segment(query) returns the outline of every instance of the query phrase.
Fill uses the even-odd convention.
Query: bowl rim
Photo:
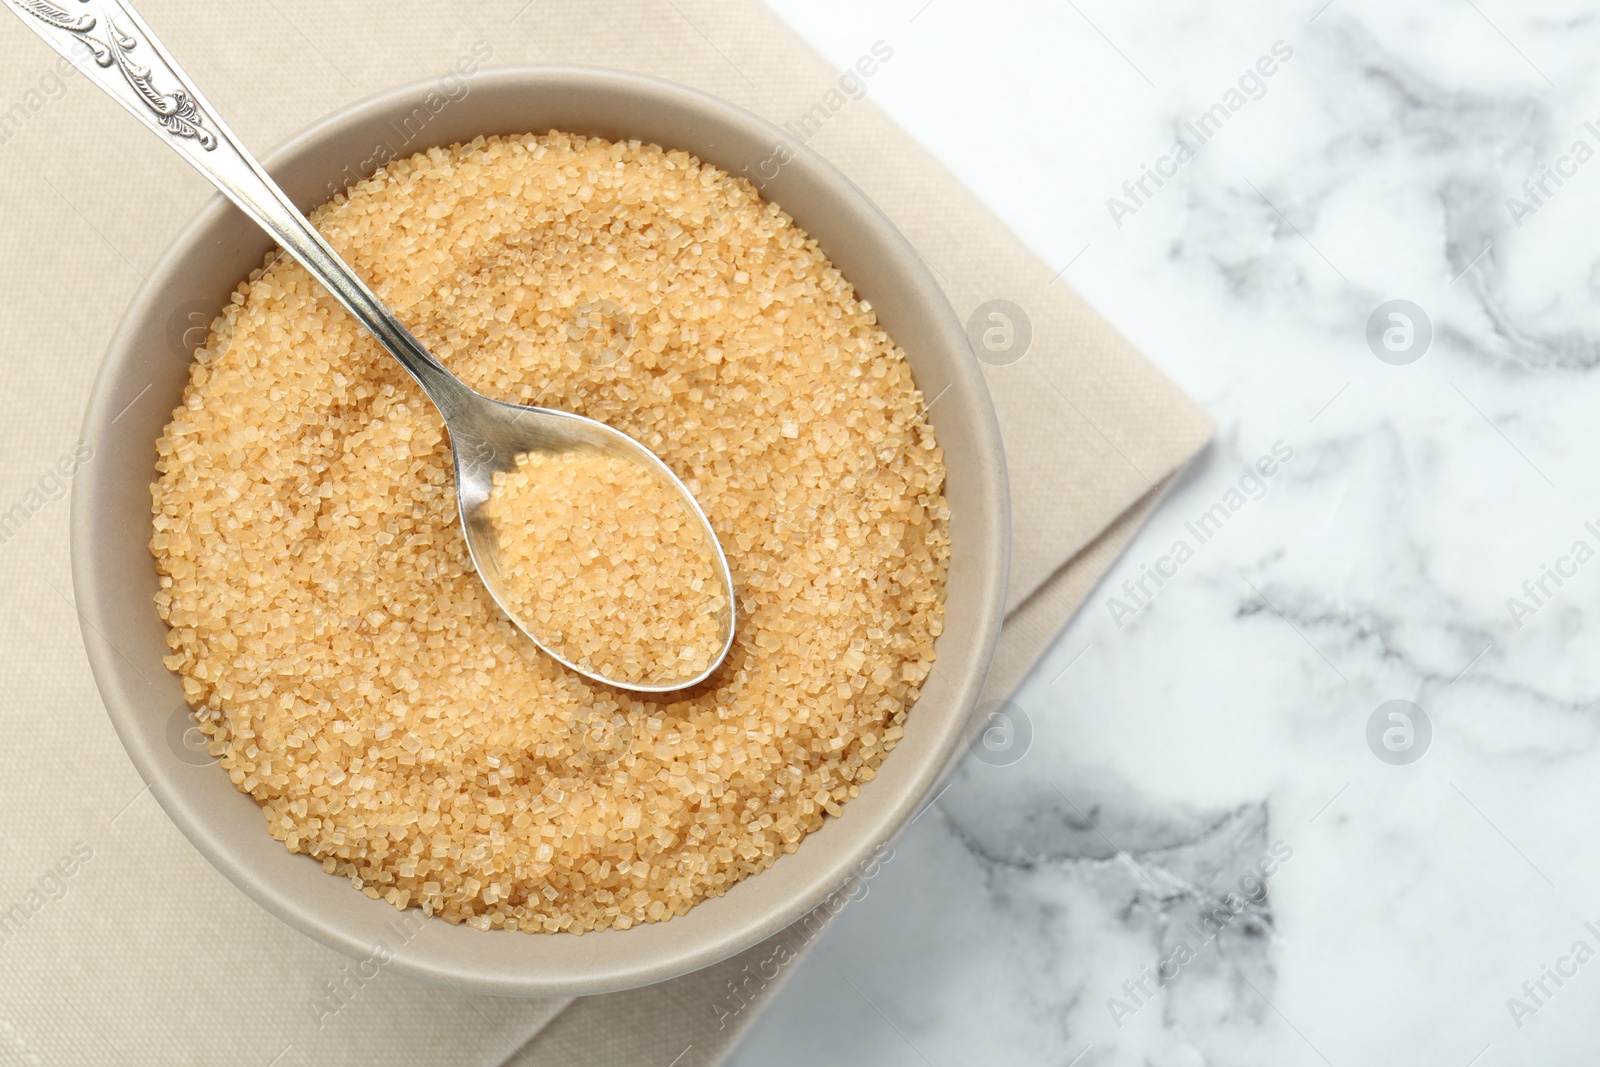
[[[956,709],[938,737],[937,759],[927,759],[848,855],[810,877],[807,891],[781,906],[737,911],[710,936],[644,962],[556,975],[491,973],[438,957],[420,937],[385,961],[397,972],[470,992],[511,996],[589,995],[646,985],[711,966],[791,926],[836,893],[866,856],[900,831],[960,756],[969,721],[985,682],[1004,615],[1009,556],[1009,498],[999,426],[977,359],[951,306],[922,257],[881,210],[847,176],[812,148],[792,145],[793,161],[829,196],[854,203],[872,242],[882,247],[935,318],[937,331],[958,354],[949,367],[951,387],[969,398],[979,462],[994,475],[982,489],[989,513],[976,519],[995,541],[976,553],[978,597],[970,605],[978,637],[972,667],[953,683],[949,700]],[[373,948],[343,921],[258,885],[251,868],[208,824],[203,804],[173,780],[172,755],[151,744],[135,723],[153,713],[118,659],[126,661],[108,635],[118,627],[110,585],[103,580],[105,544],[129,531],[111,531],[95,487],[110,476],[91,463],[74,483],[70,521],[72,573],[80,625],[92,672],[111,722],[142,779],[183,836],[223,875],[265,910],[309,937],[354,958],[370,956]],[[471,78],[474,93],[485,87],[520,90],[593,88],[663,97],[689,112],[706,114],[776,141],[785,139],[779,127],[717,96],[654,77],[596,67],[527,65],[485,69]],[[212,196],[163,251],[120,319],[96,376],[84,418],[83,440],[94,440],[124,400],[110,386],[138,350],[140,316],[165,293],[168,276],[180,271],[185,252],[236,208],[218,193]],[[374,116],[399,113],[438,85],[434,78],[393,87],[339,108],[298,131],[262,158],[269,174],[298,163],[353,126]],[[405,154],[456,141],[425,138]],[[583,937],[605,937],[614,931],[596,931]],[[508,932],[473,930],[488,937]]]

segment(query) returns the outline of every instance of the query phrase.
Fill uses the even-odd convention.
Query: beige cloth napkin
[[[110,333],[150,264],[210,193],[200,178],[81,78],[58,74],[51,54],[12,18],[0,17],[0,345],[11,379],[0,420],[0,513],[20,503],[24,521],[0,525],[0,583],[12,606],[0,619],[6,729],[0,736],[0,1063],[493,1064],[510,1057],[536,1065],[713,1064],[723,1056],[792,966],[730,1020],[717,1014],[730,976],[773,953],[771,943],[706,971],[647,989],[573,1001],[520,1001],[460,995],[386,973],[362,980],[347,960],[270,919],[197,856],[149,797],[108,725],[86,665],[71,599],[64,492],[85,398]],[[862,41],[863,70],[846,81],[756,0],[644,0],[600,6],[578,0],[508,0],[472,5],[254,0],[200,7],[189,0],[142,0],[140,8],[248,143],[263,149],[334,108],[400,82],[441,75],[487,44],[492,65],[561,62],[621,67],[696,85],[769,117],[834,161],[873,197],[921,250],[964,320],[990,301],[1008,300],[1012,347],[1005,349],[1007,321],[976,316],[998,347],[985,371],[1006,440],[1015,523],[1010,611],[986,698],[1010,693],[1212,430],[1210,420],[1147,363],[871,101],[872,79],[889,76],[900,40]]]

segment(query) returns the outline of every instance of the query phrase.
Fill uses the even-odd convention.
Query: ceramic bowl
[[[486,135],[561,130],[681,148],[732,173],[760,173],[764,191],[816,239],[907,353],[918,386],[938,404],[929,413],[947,460],[952,549],[945,628],[937,643],[937,668],[909,716],[904,738],[845,811],[764,872],[670,921],[579,935],[486,931],[429,918],[369,898],[269,836],[260,810],[196,743],[177,678],[164,665],[166,627],[153,605],[158,579],[148,548],[156,442],[182,394],[191,354],[221,304],[271,247],[270,239],[220,196],[208,204],[166,252],[135,299],[112,340],[88,407],[84,436],[95,452],[74,486],[71,528],[74,582],[89,659],[113,725],[156,799],[184,834],[225,876],[272,914],[328,946],[363,960],[381,951],[392,970],[475,993],[524,997],[595,994],[653,983],[708,966],[761,941],[799,919],[869,867],[874,853],[908,820],[961,751],[1002,620],[1008,548],[1008,505],[999,430],[980,371],[953,311],[915,250],[843,174],[771,125],[715,97],[654,79],[601,70],[525,67],[485,72],[446,87],[435,81],[402,87],[339,111],[290,140],[265,160],[266,167],[302,209],[312,208],[386,159]]]

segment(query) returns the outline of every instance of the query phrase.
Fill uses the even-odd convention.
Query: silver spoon
[[[441,413],[450,435],[460,515],[470,555],[483,583],[497,604],[539,648],[572,670],[598,682],[639,692],[668,692],[698,684],[717,670],[732,646],[735,624],[733,585],[725,555],[708,520],[686,487],[654,453],[632,438],[597,421],[562,411],[503,403],[476,393],[441,365],[346,264],[272,180],[221,119],[134,10],[118,0],[80,0],[69,11],[48,0],[6,0],[27,25],[174,148],[309,271],[409,371]],[[604,453],[637,463],[673,489],[700,524],[713,552],[725,604],[721,618],[722,646],[705,669],[694,675],[647,684],[607,678],[566,660],[545,643],[512,608],[500,569],[494,528],[483,511],[496,472],[514,470],[516,455],[535,451]]]

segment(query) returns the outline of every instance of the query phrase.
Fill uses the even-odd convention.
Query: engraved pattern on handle
[[[100,67],[110,68],[114,64],[160,126],[176,137],[194,139],[209,152],[219,145],[216,136],[206,128],[207,118],[194,101],[181,89],[165,95],[153,86],[151,69],[134,60],[129,54],[140,44],[137,38],[123,30],[107,14],[102,37],[92,33],[100,23],[94,14],[74,15],[45,0],[11,0],[15,7],[51,27],[70,34],[87,47]]]

